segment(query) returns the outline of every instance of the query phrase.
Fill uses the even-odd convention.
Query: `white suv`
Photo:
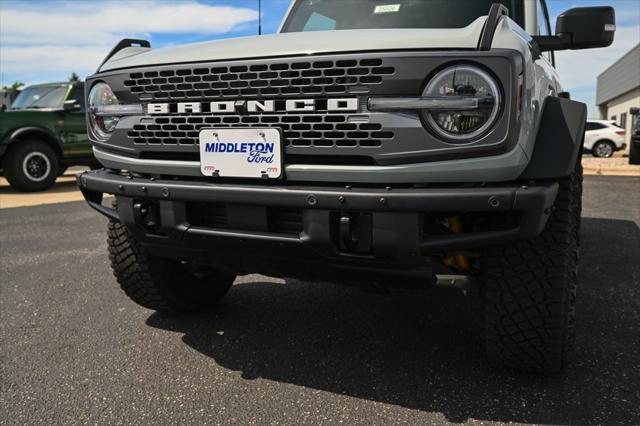
[[[595,157],[599,157],[608,158],[612,156],[615,151],[626,149],[625,136],[625,130],[617,125],[614,121],[600,120],[591,120],[586,123],[585,133],[584,150],[591,153]]]

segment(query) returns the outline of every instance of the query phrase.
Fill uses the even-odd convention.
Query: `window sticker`
[[[399,12],[401,4],[389,4],[387,5],[380,5],[376,6],[374,10],[374,14],[391,13]]]

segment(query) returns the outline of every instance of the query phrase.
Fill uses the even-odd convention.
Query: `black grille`
[[[377,58],[286,62],[280,63],[165,69],[130,73],[128,78],[124,83],[131,93],[146,99],[182,99],[231,98],[288,95],[331,95],[347,93],[352,86],[368,86],[382,83],[383,77],[395,74],[395,68],[383,65],[382,59]]]
[[[380,147],[385,140],[393,139],[395,133],[382,130],[382,125],[377,123],[359,123],[349,122],[347,115],[329,114],[302,115],[304,114],[270,115],[264,114],[260,115],[190,116],[160,116],[148,119],[149,123],[133,125],[133,130],[128,132],[128,138],[136,144],[151,145],[198,145],[199,130],[210,127],[244,127],[248,126],[257,127],[277,127],[283,130],[285,146],[302,147],[308,146],[319,147],[354,147],[373,148]]]

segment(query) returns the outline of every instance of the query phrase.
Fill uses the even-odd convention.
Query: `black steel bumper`
[[[153,251],[165,256],[197,258],[204,261],[214,261],[238,273],[260,272],[275,275],[301,276],[306,272],[321,278],[323,270],[341,268],[378,273],[392,271],[397,275],[426,276],[432,270],[425,262],[425,256],[500,244],[535,236],[543,230],[559,189],[556,183],[526,187],[515,184],[495,187],[408,188],[403,189],[222,184],[198,181],[156,180],[122,175],[105,170],[81,173],[76,178],[89,205],[112,220],[122,222]],[[425,215],[506,213],[513,212],[517,222],[508,229],[455,233],[431,233],[424,229]],[[198,213],[209,205],[221,206],[225,220],[204,220]],[[117,195],[117,209],[101,204],[104,193]],[[272,225],[273,219],[280,224],[278,214],[283,217],[282,224],[299,221],[300,229]],[[309,268],[314,264],[321,264],[320,268]]]

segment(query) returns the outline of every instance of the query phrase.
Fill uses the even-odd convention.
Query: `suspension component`
[[[460,217],[461,216],[456,215],[448,217],[448,223],[450,230],[454,233],[462,233],[462,225]],[[455,261],[455,265],[460,269],[466,271],[470,269],[470,264],[469,260],[466,256],[460,255],[456,255],[452,257],[454,257]],[[445,259],[445,265],[447,262]]]

